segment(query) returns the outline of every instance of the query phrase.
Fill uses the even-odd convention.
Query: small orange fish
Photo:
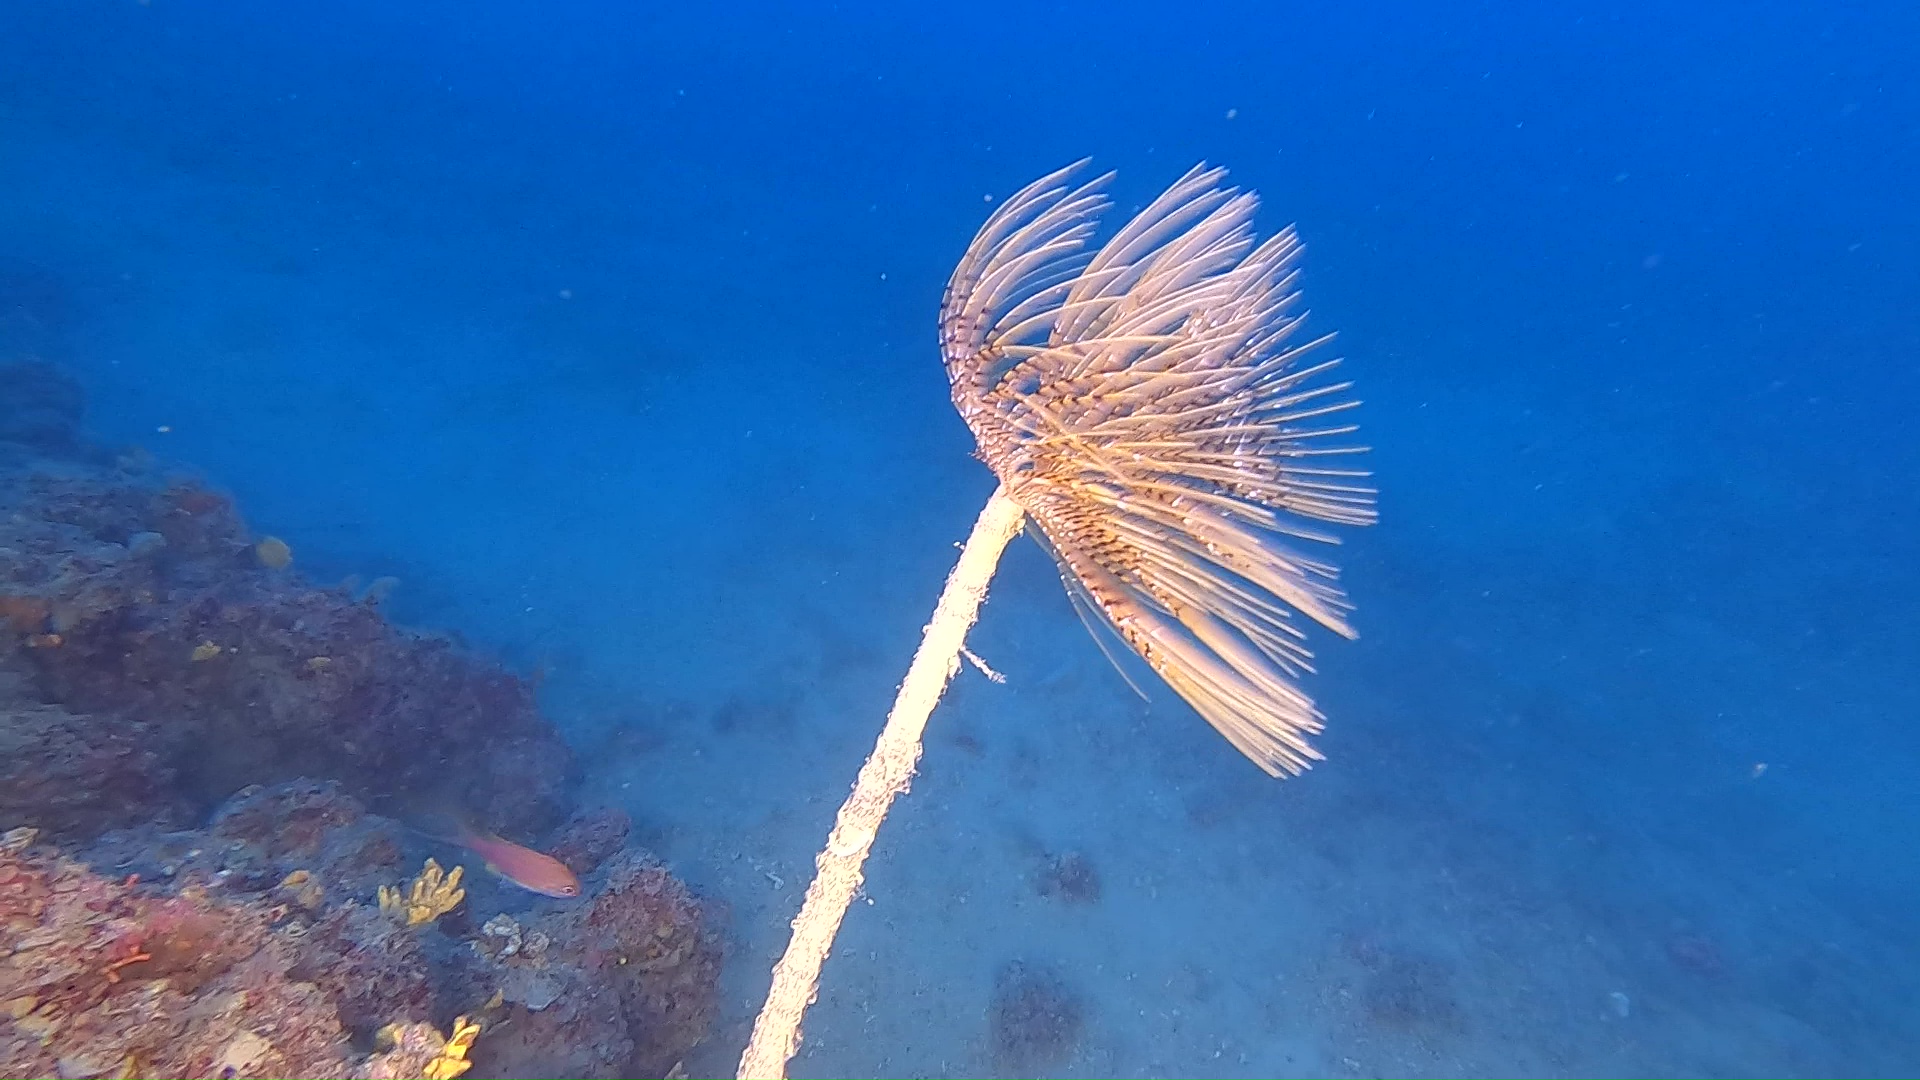
[[[577,876],[565,865],[551,856],[487,833],[462,826],[449,840],[473,852],[484,860],[487,869],[503,879],[532,892],[555,898],[571,898],[579,896],[581,891]]]

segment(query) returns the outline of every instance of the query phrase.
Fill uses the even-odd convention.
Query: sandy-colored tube
[[[1001,489],[997,490],[981,512],[942,593],[874,749],[865,762],[816,863],[816,875],[808,889],[785,952],[773,971],[772,985],[738,1069],[740,1080],[780,1080],[799,1045],[801,1018],[816,994],[821,971],[845,915],[863,880],[862,868],[893,800],[907,790],[919,758],[925,724],[957,668],[967,632],[975,622],[1003,549],[1020,531],[1024,511]]]

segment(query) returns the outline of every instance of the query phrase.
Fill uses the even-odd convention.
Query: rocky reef
[[[704,1034],[712,1018],[719,957],[693,897],[661,865],[623,845],[587,868],[582,900],[550,901],[477,876],[471,889],[452,889],[438,873],[413,876],[412,891],[439,892],[425,913],[379,900],[382,887],[408,893],[409,868],[460,855],[368,810],[336,784],[301,780],[243,791],[217,809],[206,829],[172,830],[153,825],[113,831],[70,853],[40,844],[31,829],[15,830],[0,847],[0,1076],[422,1076],[449,1040],[398,1039],[410,1026],[436,1032],[477,1028],[459,1062],[481,1077],[665,1076]]]
[[[697,901],[660,864],[628,844],[625,816],[601,808],[569,817],[570,754],[523,680],[441,637],[395,627],[365,591],[303,582],[283,542],[250,534],[230,498],[200,479],[167,473],[144,454],[101,448],[83,437],[79,389],[49,365],[0,356],[0,962],[0,1077],[239,1077],[666,1076],[711,1024],[720,954]],[[554,854],[582,878],[580,898],[550,901],[491,878],[471,854],[408,826],[448,809]]]
[[[312,587],[281,567],[265,539],[250,536],[229,498],[192,479],[160,476],[138,454],[107,463],[41,457],[0,470],[0,675],[14,683],[13,699],[50,707],[10,729],[22,751],[0,759],[0,799],[40,807],[38,826],[59,835],[83,835],[112,824],[154,818],[189,820],[241,786],[301,775],[339,779],[361,798],[384,809],[407,809],[399,800],[427,797],[457,803],[499,827],[546,828],[558,821],[570,758],[564,743],[536,710],[530,685],[435,636],[400,630],[347,588]],[[113,777],[114,784],[72,784],[20,772],[27,757],[44,758],[84,777]],[[0,370],[0,401],[17,402],[17,368]]]

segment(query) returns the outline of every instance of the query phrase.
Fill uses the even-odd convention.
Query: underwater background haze
[[[1108,229],[1202,160],[1262,196],[1262,235],[1298,223],[1309,333],[1338,331],[1382,515],[1337,551],[1360,640],[1312,632],[1327,760],[1299,779],[1268,779],[1149,675],[1138,698],[1081,626],[1046,554],[1025,538],[1009,550],[969,644],[1006,682],[963,668],[929,725],[923,769],[881,836],[792,1066],[795,1076],[1903,1076],[1920,1068],[1920,216],[1920,7],[1890,3],[1288,5],[1267,3],[689,4],[61,0],[0,9],[0,325],[84,386],[94,435],[204,472],[315,581],[395,576],[390,618],[445,631],[539,682],[539,705],[579,754],[578,797],[629,813],[639,839],[711,906],[725,953],[717,1018],[686,1071],[729,1076],[830,822],[882,720],[955,552],[994,483],[948,398],[934,322],[947,274],[999,199],[1078,157],[1118,171]]]

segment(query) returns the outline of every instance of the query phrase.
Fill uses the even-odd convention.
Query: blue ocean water
[[[1008,682],[962,674],[932,722],[923,774],[889,822],[812,1014],[795,1075],[960,1076],[1006,1071],[988,1019],[996,979],[1012,962],[1048,972],[1083,1017],[1072,1043],[1035,1070],[1070,1075],[1910,1075],[1920,1067],[1920,573],[1914,416],[1920,401],[1920,13],[1906,5],[1395,5],[1341,10],[1259,4],[685,5],[70,0],[0,9],[0,272],[33,284],[60,319],[57,357],[89,390],[94,430],[206,470],[317,579],[394,574],[397,619],[447,629],[543,679],[543,705],[590,759],[587,794],[626,807],[673,868],[729,913],[725,1015],[689,1072],[729,1074],[833,812],[876,733],[959,541],[994,485],[948,401],[933,325],[942,284],[994,201],[1083,154],[1114,170],[1123,212],[1205,159],[1264,196],[1263,227],[1300,226],[1312,327],[1339,331],[1382,492],[1382,520],[1341,552],[1362,639],[1317,638],[1328,763],[1286,783],[1260,775],[1166,690],[1137,700],[1080,627],[1046,557],[1027,540],[1011,549],[971,644]],[[1064,861],[1096,875],[1097,898],[1068,901],[1046,885]]]

